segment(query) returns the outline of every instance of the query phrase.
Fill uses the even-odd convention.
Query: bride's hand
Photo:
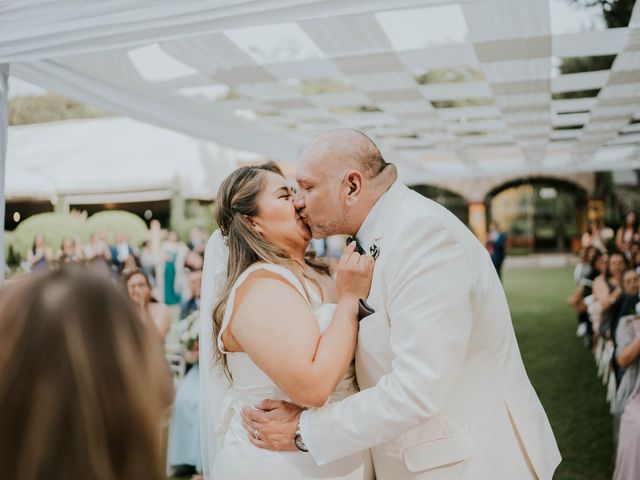
[[[371,256],[358,254],[355,250],[355,242],[352,242],[345,248],[339,263],[336,269],[336,285],[338,292],[339,299],[346,299],[351,298],[357,301],[361,298],[366,299],[369,293],[373,273],[374,263],[374,258]]]

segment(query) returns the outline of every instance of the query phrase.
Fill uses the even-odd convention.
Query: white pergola
[[[399,166],[401,178],[409,183],[513,175],[536,175],[636,168],[640,166],[637,146],[640,141],[640,5],[636,5],[629,27],[552,35],[549,0],[211,0],[73,0],[10,0],[0,4],[0,118],[0,159],[6,148],[6,80],[9,73],[30,82],[97,107],[228,146],[253,151],[284,162],[294,162],[303,147],[319,132],[338,127],[360,128],[377,140],[385,156]],[[462,33],[436,43],[398,45],[388,27],[403,13],[425,19],[425,28],[436,28],[427,20],[441,17],[446,8]],[[293,31],[304,43],[303,53],[284,59],[257,56],[241,37],[260,42],[286,30]],[[562,75],[553,73],[559,58],[617,54],[610,70]],[[556,93],[600,90],[596,96],[554,100]],[[421,75],[440,72],[429,82]]]

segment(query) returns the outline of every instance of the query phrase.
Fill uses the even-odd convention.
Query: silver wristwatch
[[[303,452],[308,452],[308,450],[302,438],[301,432],[300,429],[300,425],[298,422],[298,427],[295,433],[294,440],[297,449]]]

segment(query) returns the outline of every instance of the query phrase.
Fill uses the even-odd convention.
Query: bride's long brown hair
[[[307,281],[311,282],[321,291],[319,283],[307,274],[303,265],[291,258],[285,251],[256,232],[248,219],[258,214],[258,198],[265,188],[267,171],[285,177],[279,167],[273,161],[261,165],[241,167],[229,175],[221,184],[216,199],[216,220],[227,243],[229,251],[227,279],[222,295],[213,312],[213,330],[216,360],[220,362],[226,375],[231,379],[225,355],[219,351],[217,341],[232,287],[243,272],[254,263],[261,262],[283,266],[291,271],[300,281],[308,296]],[[329,273],[328,264],[307,255],[305,262],[317,271],[325,274]]]

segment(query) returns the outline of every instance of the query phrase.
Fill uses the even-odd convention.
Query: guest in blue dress
[[[193,365],[179,384],[176,394],[169,434],[168,451],[168,466],[176,473],[202,473],[202,464],[200,447],[199,396],[198,336],[199,328],[198,321],[202,271],[192,271],[189,276],[189,284],[191,291],[191,299],[182,306],[180,328],[180,338],[186,361]]]

